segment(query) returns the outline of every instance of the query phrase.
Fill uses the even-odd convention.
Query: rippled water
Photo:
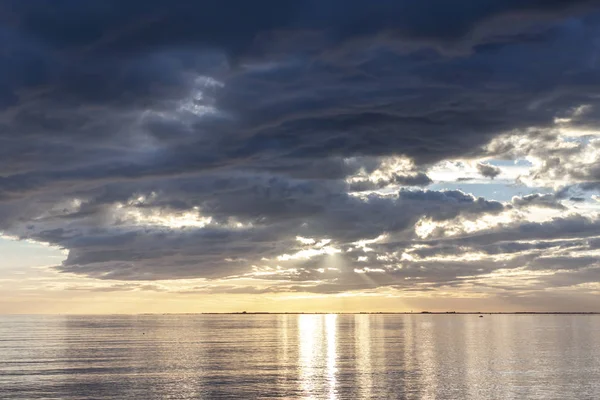
[[[498,315],[479,318],[474,315],[145,315],[141,316],[0,316],[0,399],[243,399],[266,398],[380,399],[600,399],[600,316]]]

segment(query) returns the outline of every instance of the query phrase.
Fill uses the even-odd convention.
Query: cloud
[[[377,190],[397,186],[425,187],[433,183],[433,180],[426,174],[422,172],[417,172],[417,173],[405,175],[394,173],[387,177],[374,180],[365,179],[352,181],[349,186],[350,191],[356,192]]]
[[[561,209],[561,210],[566,208],[560,201],[560,197],[554,194],[540,194],[536,193],[520,197],[516,196],[512,198],[512,203],[517,207],[526,207],[533,206],[551,208],[557,209]]]
[[[400,185],[407,186],[427,186],[434,182],[424,173],[420,172],[415,175],[409,175],[405,176],[397,175],[394,176],[394,182]]]
[[[487,38],[492,32],[480,25],[491,19],[504,17],[516,23],[507,27],[493,27],[503,33],[521,29],[532,20],[557,18],[593,5],[594,1],[554,1],[543,3],[536,1],[507,1],[491,0],[475,5],[465,0],[457,1],[451,6],[442,1],[432,0],[419,5],[408,1],[386,2],[365,15],[368,4],[362,0],[319,2],[311,1],[289,7],[272,0],[260,0],[251,6],[241,1],[209,1],[202,5],[187,4],[176,7],[162,0],[144,2],[144,9],[138,1],[125,5],[113,0],[106,1],[92,0],[87,7],[70,0],[63,2],[50,12],[44,3],[24,4],[15,0],[6,2],[4,6],[20,17],[20,26],[36,38],[41,38],[57,47],[68,48],[93,43],[93,50],[114,53],[145,50],[157,46],[180,46],[192,44],[225,48],[230,52],[241,51],[262,34],[294,30],[300,31],[309,30],[319,31],[328,28],[335,31],[341,40],[354,40],[384,31],[392,38],[400,37],[406,40],[446,42],[463,39],[469,32],[477,32],[476,38]],[[240,12],[232,15],[230,6],[237,6]],[[523,15],[530,17],[523,22]],[[433,7],[439,13],[431,13]]]
[[[597,183],[600,179],[600,171],[597,166],[600,155],[600,140],[596,131],[587,131],[583,133],[575,130],[577,121],[570,118],[570,122],[567,126],[558,127],[540,132],[530,132],[524,135],[502,135],[492,141],[487,148],[496,157],[516,159],[521,158],[526,158],[532,162],[529,172],[519,178],[520,182],[532,186],[539,186],[560,189],[568,191],[577,188],[587,191],[593,191],[599,188]]]
[[[180,4],[157,0],[124,2],[91,0],[86,2],[62,1],[50,8],[43,2],[5,1],[1,6],[0,38],[7,49],[0,56],[0,230],[8,234],[55,245],[70,253],[57,270],[102,279],[133,281],[192,278],[221,279],[263,273],[271,280],[293,280],[285,290],[339,291],[386,286],[410,289],[464,284],[465,277],[489,274],[504,266],[495,256],[525,251],[507,263],[514,268],[534,266],[530,252],[540,250],[514,241],[586,239],[597,226],[597,216],[576,214],[548,222],[507,223],[494,231],[486,222],[512,211],[527,219],[531,209],[542,207],[565,213],[572,211],[568,198],[580,207],[591,207],[579,192],[596,190],[599,181],[597,123],[599,73],[596,67],[598,20],[594,1],[424,1],[384,1],[376,6],[360,0],[283,4],[278,1],[214,1]],[[476,195],[438,186],[433,169],[445,160],[473,165],[483,177],[497,178],[501,168],[483,161],[526,160],[533,164],[518,182],[553,193],[520,195],[503,205],[487,187]],[[427,242],[416,233],[423,221],[436,225]],[[333,259],[347,267],[339,274],[323,266]],[[426,251],[438,256],[456,253],[454,259],[424,260]],[[310,254],[306,260],[277,260],[281,255]],[[310,247],[327,240],[335,255]],[[483,261],[460,257],[478,251],[487,255]],[[139,290],[139,286],[116,286],[96,290]],[[249,287],[217,290],[259,292],[267,289]],[[314,239],[314,245],[298,243],[297,236]],[[386,242],[364,243],[384,236]],[[586,128],[589,135],[572,133]]]
[[[139,280],[154,280],[176,278],[222,278],[247,273],[251,265],[264,265],[263,259],[272,260],[286,253],[301,251],[296,237],[325,237],[338,247],[348,246],[365,237],[376,237],[386,233],[411,237],[413,226],[419,218],[426,217],[438,221],[447,220],[462,215],[470,219],[482,214],[499,212],[504,208],[501,203],[489,201],[456,191],[442,191],[402,190],[395,196],[371,195],[365,198],[358,198],[338,193],[327,194],[329,204],[315,195],[314,189],[294,193],[287,187],[281,191],[276,191],[272,181],[270,186],[249,188],[243,193],[236,191],[230,199],[245,199],[240,202],[228,202],[225,196],[219,197],[220,203],[211,208],[204,206],[214,218],[204,226],[196,227],[191,223],[175,228],[165,224],[170,221],[155,220],[148,224],[143,218],[133,223],[122,219],[117,223],[109,221],[100,231],[94,223],[95,230],[83,231],[73,228],[70,232],[63,230],[45,230],[38,233],[29,231],[30,237],[69,249],[69,254],[65,262],[57,267],[60,271],[92,276],[100,279]],[[231,216],[235,216],[240,223],[232,223]]]
[[[98,286],[78,286],[80,285],[70,286],[66,287],[65,290],[79,291],[94,292],[112,292],[135,291],[148,291],[161,292],[166,290],[158,285],[147,284],[127,283],[123,284],[106,285]]]
[[[477,163],[476,167],[478,171],[482,176],[493,179],[499,175],[501,174],[501,169],[498,167],[489,164],[481,163]]]

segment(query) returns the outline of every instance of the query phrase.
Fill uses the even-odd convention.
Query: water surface
[[[154,315],[128,316],[0,316],[0,399],[258,399],[263,398],[368,399],[600,399],[600,316],[570,315],[487,315],[483,318],[472,315],[307,315]]]

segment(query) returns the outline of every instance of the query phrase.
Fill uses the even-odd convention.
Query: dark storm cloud
[[[45,2],[17,3],[7,26],[17,48],[25,40],[52,67],[34,87],[45,88],[37,97],[26,96],[7,117],[14,135],[31,137],[27,143],[6,137],[6,155],[25,154],[18,163],[22,169],[39,167],[45,157],[76,157],[70,164],[113,158],[134,176],[201,170],[268,158],[270,168],[319,161],[330,156],[406,154],[423,163],[474,151],[496,133],[515,128],[549,123],[557,112],[552,106],[519,114],[548,93],[532,87],[531,98],[515,99],[523,94],[509,85],[528,73],[525,62],[519,63],[517,76],[502,76],[502,64],[520,55],[529,42],[477,52],[472,61],[439,56],[432,51],[404,53],[385,46],[373,53],[356,44],[354,54],[328,59],[287,46],[287,54],[258,52],[252,45],[265,32],[280,32],[275,37],[285,40],[284,31],[314,30],[320,32],[318,50],[357,35],[376,43],[381,32],[394,32],[393,38],[458,41],[481,22],[499,14],[551,15],[577,4],[570,2],[539,3],[490,1],[469,7],[441,2],[418,6],[411,2],[396,2],[369,9],[368,18],[361,13],[364,2],[344,2],[344,7],[335,7],[335,3],[308,3],[287,8],[275,3],[255,4],[237,3],[241,10],[233,16],[222,2],[174,7],[157,1],[144,4],[143,12],[130,4],[61,2],[50,10]],[[212,104],[231,117],[181,121],[181,116],[146,116],[141,122],[138,113],[144,110],[171,111],[183,97],[203,106]],[[203,99],[189,92],[192,80],[198,74],[214,75],[226,83],[225,89],[202,85]],[[159,165],[146,166],[143,152],[131,150],[143,141],[161,149]],[[542,38],[543,47],[560,46],[559,40],[577,40],[577,29],[566,27],[564,33]],[[259,60],[232,64],[227,57],[241,49]],[[499,89],[489,92],[486,87],[495,74]],[[54,138],[40,147],[33,139],[44,140],[44,132]],[[441,8],[443,20],[429,12],[431,6]],[[561,69],[539,78],[550,82]],[[17,94],[32,87],[25,85],[14,88]],[[73,135],[88,146],[74,146]],[[59,163],[48,161],[44,167],[59,168]],[[587,50],[583,49],[570,56],[585,57]],[[27,69],[16,67],[14,73],[26,73]],[[8,64],[21,60],[17,57],[10,57]],[[509,120],[501,116],[507,112],[513,114]],[[200,148],[205,157],[197,158]],[[389,64],[401,68],[388,70]],[[143,131],[136,136],[131,130]]]
[[[408,248],[415,237],[414,225],[424,218],[433,221],[470,220],[507,210],[504,204],[456,191],[399,190],[397,186],[424,187],[433,183],[427,171],[437,161],[494,154],[510,158],[524,148],[504,142],[493,150],[483,148],[499,135],[514,132],[542,142],[547,135],[530,133],[555,126],[555,119],[584,104],[591,106],[579,122],[593,125],[600,77],[596,64],[599,32],[595,1],[522,1],[510,0],[452,1],[380,1],[344,0],[284,2],[274,0],[193,2],[89,0],[27,1],[7,0],[0,2],[0,156],[0,229],[6,233],[51,243],[71,251],[59,270],[108,279],[143,280],[244,275],[255,263],[303,250],[295,236],[330,240],[340,248],[385,234],[407,241],[398,248]],[[416,264],[397,275],[441,284],[473,272],[474,263],[433,264],[422,276]],[[374,173],[388,156],[409,158],[412,167],[374,182],[347,179]],[[543,172],[558,170],[580,150],[550,148]],[[579,175],[569,162],[568,175],[583,185],[600,180],[596,166],[588,165]],[[471,239],[481,246],[495,244],[502,232],[490,232]],[[560,204],[524,196],[517,206]],[[534,226],[513,232],[524,239],[542,234]],[[499,172],[496,166],[479,164],[480,173],[493,179]],[[332,292],[357,287],[351,274]],[[316,275],[317,264],[307,267],[303,277]],[[567,235],[571,226],[566,223],[558,228]],[[498,267],[489,263],[478,274]],[[203,226],[194,226],[194,218],[206,221]]]
[[[5,20],[18,24],[25,31],[61,49],[75,46],[94,45],[104,51],[141,51],[150,46],[176,46],[191,43],[227,49],[231,52],[241,51],[259,35],[274,31],[333,30],[339,40],[387,32],[392,35],[413,39],[434,40],[445,42],[462,38],[484,21],[503,16],[556,17],[593,5],[595,1],[561,0],[542,1],[538,0],[485,0],[475,3],[465,0],[449,3],[442,0],[431,0],[417,3],[408,1],[383,1],[376,7],[364,0],[348,0],[308,1],[291,4],[283,4],[276,0],[260,0],[252,3],[236,0],[170,3],[163,0],[131,1],[124,3],[113,0],[90,0],[84,4],[75,0],[61,0],[50,3],[43,0],[27,2],[8,0],[3,3],[5,11],[9,11]]]

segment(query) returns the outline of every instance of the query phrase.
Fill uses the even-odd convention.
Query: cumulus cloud
[[[561,209],[567,208],[560,202],[560,198],[555,194],[540,194],[536,193],[520,197],[516,196],[512,198],[512,203],[517,207],[523,207],[534,206],[550,208]]]
[[[400,185],[407,186],[427,186],[434,182],[424,173],[421,172],[414,175],[394,175],[394,182]]]
[[[64,1],[50,7],[44,2],[8,1],[0,4],[0,38],[6,47],[0,56],[0,232],[68,249],[68,257],[56,270],[97,278],[130,281],[194,278],[219,279],[257,275],[271,281],[293,281],[286,289],[276,284],[272,290],[335,292],[384,286],[427,290],[445,285],[462,286],[468,280],[505,268],[555,269],[566,252],[587,246],[565,242],[551,260],[532,255],[546,250],[551,240],[586,240],[598,226],[594,213],[565,215],[551,222],[497,223],[493,229],[481,221],[512,211],[527,219],[529,209],[543,207],[568,214],[568,199],[579,207],[591,207],[587,192],[599,189],[597,121],[599,73],[596,64],[599,27],[595,1],[388,1],[375,5],[361,0],[309,1],[291,5],[272,0],[250,2],[229,0],[179,4],[160,0],[121,2],[110,0]],[[518,195],[506,204],[496,200],[491,190],[476,194],[437,186],[432,170],[441,161],[463,160],[485,177],[496,178],[507,170],[480,160],[532,160],[528,171],[518,182],[554,193]],[[201,291],[264,292],[249,284],[243,288],[193,289]],[[426,222],[446,228],[432,229],[427,241],[416,232]],[[580,271],[594,267],[593,255],[579,255]],[[103,286],[100,290],[142,290],[140,285]],[[452,181],[475,184],[457,176]]]
[[[489,164],[483,163],[478,163],[476,167],[478,171],[482,176],[493,179],[496,177],[501,174],[501,169],[498,167]]]
[[[586,191],[593,191],[599,189],[600,173],[598,162],[600,155],[600,137],[598,131],[587,131],[583,133],[575,130],[576,121],[571,121],[570,126],[562,128],[558,127],[540,132],[528,132],[522,135],[502,135],[494,139],[488,146],[488,151],[497,157],[512,159],[527,158],[532,164],[527,174],[520,177],[520,182],[530,186],[542,186],[567,191],[577,188]]]
[[[433,180],[426,174],[422,172],[408,175],[393,174],[385,178],[378,178],[377,180],[361,179],[355,180],[350,183],[349,188],[352,191],[371,191],[396,186],[403,186],[424,187],[433,183]]]

